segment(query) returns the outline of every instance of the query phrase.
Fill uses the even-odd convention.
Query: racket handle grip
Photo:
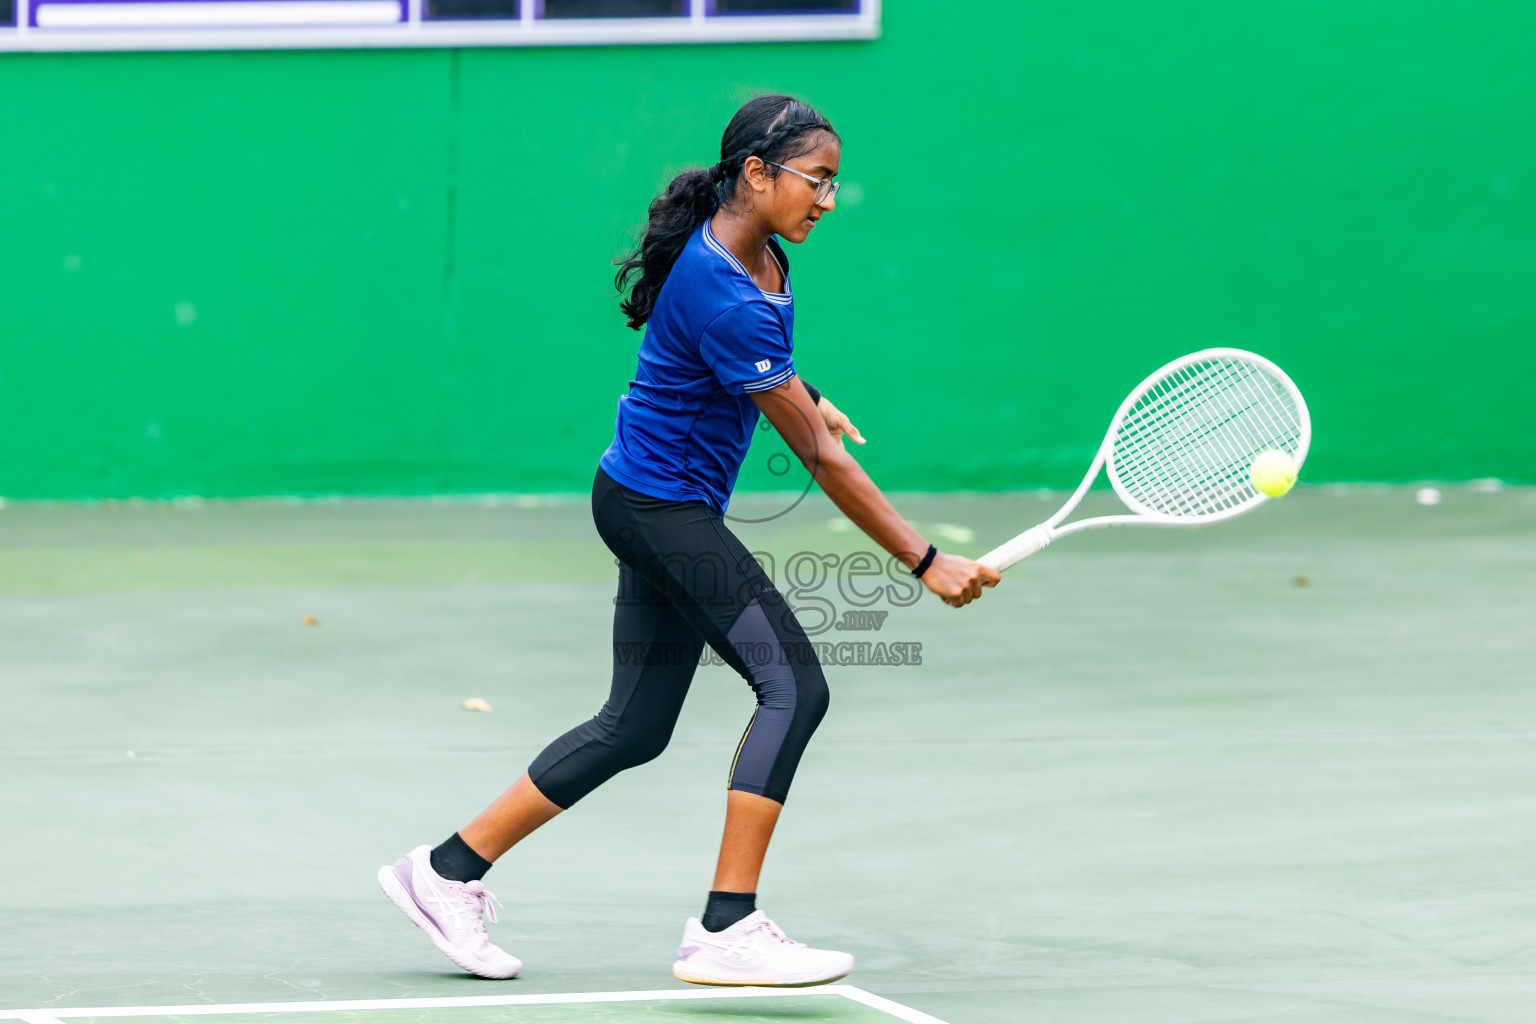
[[[1051,543],[1052,531],[1046,526],[1042,524],[1028,530],[989,552],[978,559],[979,563],[1001,572],[1043,549]]]

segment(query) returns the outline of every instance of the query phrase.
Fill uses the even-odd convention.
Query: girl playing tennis
[[[473,974],[493,978],[515,977],[522,963],[489,941],[482,914],[496,918],[481,879],[499,856],[618,772],[653,759],[665,749],[706,643],[740,674],[757,695],[757,706],[730,766],[725,831],[703,918],[687,920],[673,973],[683,981],[722,985],[807,985],[833,981],[850,973],[853,957],[792,941],[754,905],[760,867],[802,753],[828,706],[828,688],[813,649],[786,600],[721,518],[761,412],[847,517],[950,604],[962,607],[998,581],[998,573],[963,557],[940,553],[900,516],[840,442],[863,439],[845,416],[796,376],[792,356],[793,303],[787,258],[777,239],[802,243],[835,204],[841,140],[824,117],[791,97],[767,94],[745,104],[726,126],[717,165],[680,174],[652,204],[642,241],[616,275],[629,327],[645,327],[635,377],[619,404],[614,440],[601,459],[591,498],[597,532],[620,562],[611,692],[599,714],[552,742],[505,794],[436,849],[422,844],[377,875],[386,894],[452,961]]]

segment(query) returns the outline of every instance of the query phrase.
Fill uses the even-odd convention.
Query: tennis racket
[[[1249,477],[1255,456],[1271,448],[1289,454],[1299,472],[1311,443],[1310,417],[1303,397],[1289,377],[1273,363],[1253,353],[1231,348],[1213,348],[1187,355],[1156,370],[1123,401],[1082,483],[1056,514],[982,556],[978,562],[1002,572],[1067,534],[1114,525],[1188,526],[1230,519],[1266,502]],[[1103,467],[1111,485],[1132,514],[1103,516],[1060,525],[1084,496]]]

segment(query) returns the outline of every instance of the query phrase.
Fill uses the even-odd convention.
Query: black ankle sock
[[[719,932],[738,922],[755,911],[755,893],[741,893],[718,891],[710,891],[702,920],[703,927],[709,932]]]
[[[468,846],[457,832],[430,852],[430,862],[432,869],[443,878],[455,881],[466,882],[483,878],[492,865]]]

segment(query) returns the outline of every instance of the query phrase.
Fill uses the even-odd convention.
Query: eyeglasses
[[[815,185],[816,191],[813,200],[814,205],[824,205],[835,197],[842,183],[827,179],[817,178],[776,162],[763,160],[765,163],[798,176]]]

